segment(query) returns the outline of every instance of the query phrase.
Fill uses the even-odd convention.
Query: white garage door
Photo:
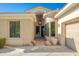
[[[78,45],[79,47],[79,23],[72,23],[74,24],[70,24],[66,25],[66,36],[67,40],[66,38],[66,44],[71,48],[75,50],[77,48],[79,48]]]

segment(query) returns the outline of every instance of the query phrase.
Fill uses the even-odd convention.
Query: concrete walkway
[[[70,55],[79,55],[79,54],[66,47],[62,46],[34,46],[36,47],[30,46],[26,46],[22,47],[11,47],[3,49],[0,49],[0,51],[3,51],[1,52],[0,52],[0,56],[54,56],[65,55],[69,56]],[[10,50],[10,51],[9,52],[9,50]],[[8,52],[5,52],[6,51]]]

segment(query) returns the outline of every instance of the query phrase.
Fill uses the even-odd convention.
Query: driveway
[[[72,55],[77,55],[79,54],[70,49],[66,47],[62,46],[23,46],[21,47],[10,47],[2,49],[0,49],[0,56],[52,56],[56,55],[54,56],[61,55],[69,55],[67,56]]]

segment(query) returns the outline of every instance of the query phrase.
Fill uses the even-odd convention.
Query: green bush
[[[0,48],[3,48],[5,44],[6,40],[6,38],[0,38]]]

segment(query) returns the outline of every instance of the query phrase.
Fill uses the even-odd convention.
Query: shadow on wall
[[[76,52],[77,51],[76,48],[75,42],[73,38],[66,38],[65,41],[65,45],[69,48],[75,51]],[[60,34],[58,34],[57,37],[59,45],[61,45],[62,41],[63,43],[62,37],[64,37]]]
[[[58,40],[58,44],[61,45],[61,39],[62,35],[61,34],[57,34],[57,37],[56,37]]]
[[[66,38],[66,46],[71,49],[75,51],[77,51],[76,48],[76,46],[73,38]]]

